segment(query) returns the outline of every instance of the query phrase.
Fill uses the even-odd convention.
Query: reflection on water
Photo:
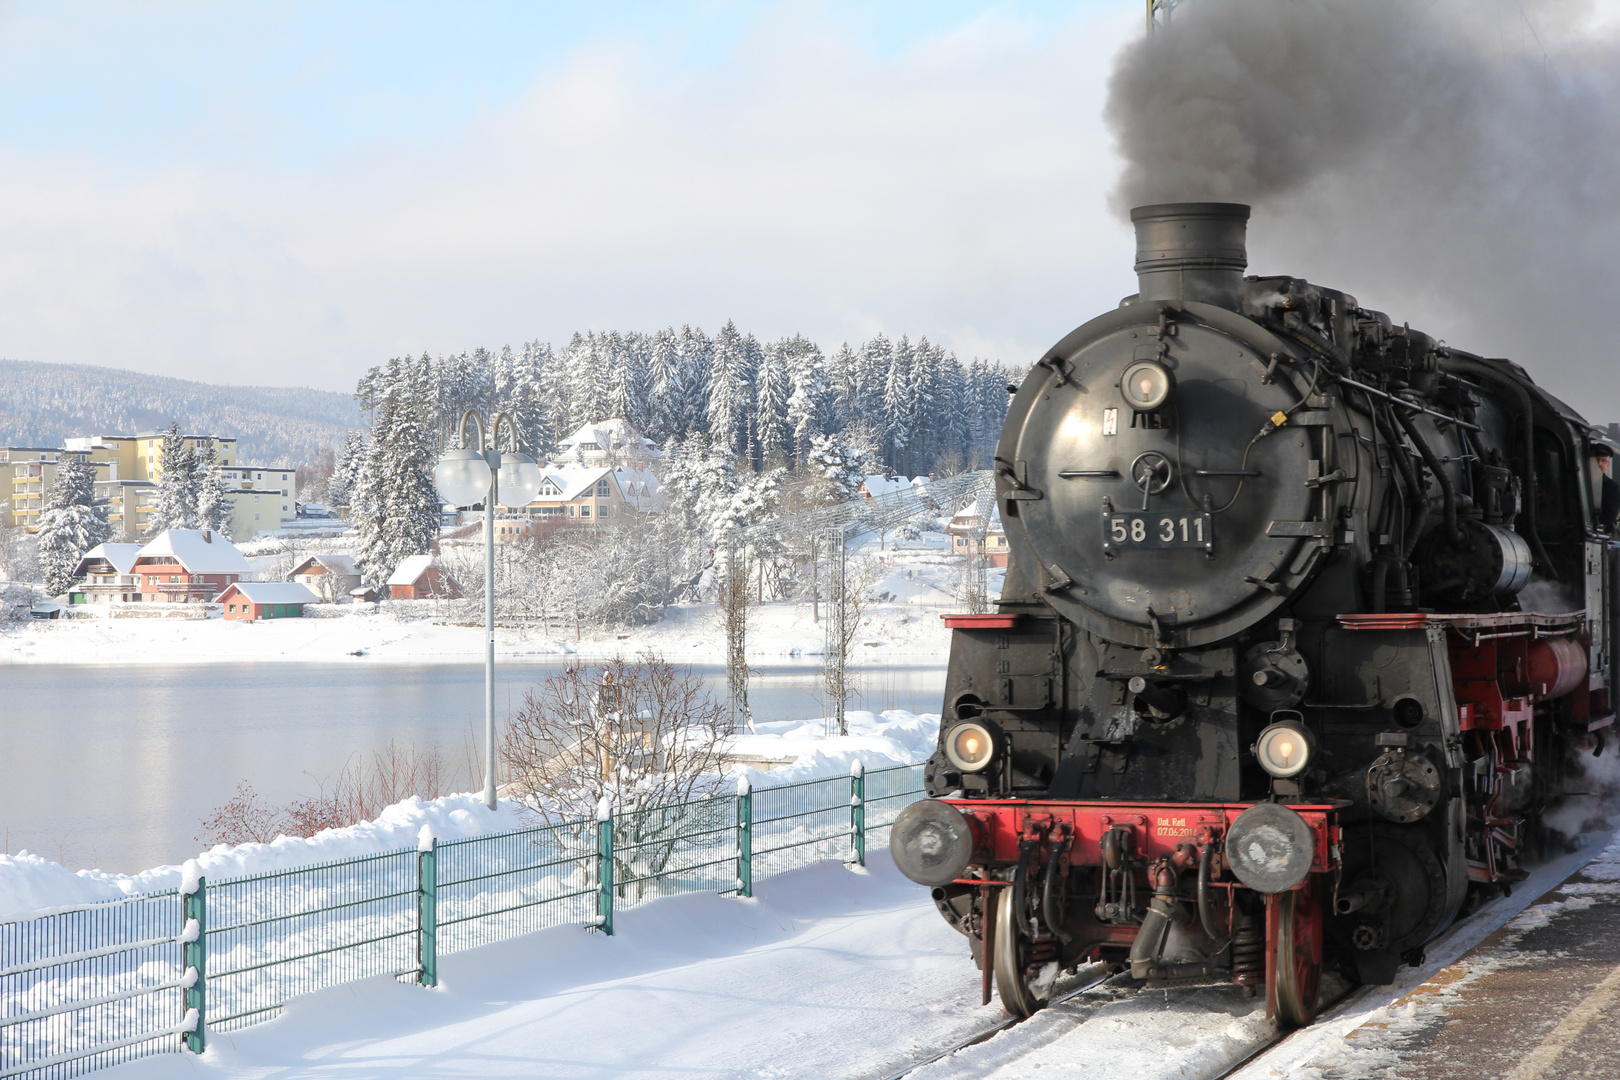
[[[482,754],[482,665],[429,665],[238,663],[198,665],[0,667],[0,760],[6,767],[0,790],[0,825],[8,854],[24,848],[76,868],[131,872],[195,855],[200,820],[230,797],[238,781],[246,778],[274,806],[315,792],[321,780],[335,776],[354,753],[371,754],[394,740],[403,745],[438,744],[451,771],[466,778]],[[944,666],[926,659],[916,664],[861,668],[848,708],[938,712],[944,683]],[[758,665],[749,687],[750,704],[758,719],[791,719],[823,716],[820,668],[814,663]],[[498,664],[497,710],[510,709],[555,663]],[[718,699],[725,697],[722,667],[694,664]]]

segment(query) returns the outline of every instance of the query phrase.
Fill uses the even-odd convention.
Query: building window
[[[609,507],[605,505],[598,507],[598,519],[607,519],[610,515]]]
[[[580,518],[591,518],[591,507],[588,505],[580,505]]]

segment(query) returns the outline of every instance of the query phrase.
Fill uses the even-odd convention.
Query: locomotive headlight
[[[1122,392],[1127,403],[1136,411],[1147,412],[1159,409],[1168,400],[1174,385],[1172,376],[1167,369],[1154,361],[1137,361],[1126,369],[1121,381]]]
[[[973,773],[983,770],[993,759],[998,748],[996,731],[980,721],[969,721],[957,725],[948,731],[944,744],[945,755],[953,766],[965,773]]]
[[[1307,730],[1294,722],[1284,721],[1270,725],[1262,731],[1254,747],[1254,752],[1261,766],[1274,778],[1288,778],[1298,775],[1307,767],[1312,756],[1313,742]]]

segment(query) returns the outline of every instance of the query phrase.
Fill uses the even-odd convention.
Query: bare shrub
[[[197,840],[210,844],[268,843],[280,835],[311,836],[327,829],[341,828],[377,818],[385,808],[412,796],[430,800],[449,793],[450,787],[441,750],[435,743],[422,750],[413,744],[405,748],[392,741],[368,760],[359,754],[352,756],[329,786],[326,778],[319,781],[316,795],[299,798],[280,808],[262,802],[246,779],[240,782],[232,799],[204,819]]]
[[[221,844],[267,843],[286,832],[286,817],[283,812],[262,802],[250,783],[244,779],[238,783],[232,798],[212,812],[210,816],[202,820],[196,839],[207,845]]]
[[[677,669],[650,649],[629,660],[619,656],[593,669],[575,665],[549,677],[527,691],[522,707],[508,719],[500,752],[508,775],[526,806],[552,824],[594,817],[600,799],[609,798],[623,811],[686,802],[718,792],[728,739],[725,707],[713,699],[690,669]]]

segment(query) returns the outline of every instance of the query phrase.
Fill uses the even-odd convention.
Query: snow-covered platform
[[[1297,1048],[1272,1060],[1262,1060],[1239,1075],[1247,1080],[1287,1076],[1310,1080],[1336,1080],[1375,1076],[1401,1080],[1448,1080],[1457,1076],[1510,1080],[1585,1078],[1609,1080],[1620,1075],[1620,839],[1616,839],[1588,864],[1544,892],[1546,882],[1533,879],[1513,899],[1535,901],[1471,949],[1389,1003],[1352,1016],[1361,1021],[1346,1031],[1331,1023],[1302,1037]]]
[[[919,1051],[959,1040],[1001,1018],[999,1006],[980,1007],[978,979],[962,939],[940,919],[925,890],[900,876],[885,852],[875,852],[865,870],[824,863],[762,882],[751,900],[696,894],[656,901],[616,917],[614,937],[566,926],[441,960],[437,990],[378,978],[296,1000],[275,1021],[211,1039],[205,1056],[162,1055],[97,1073],[111,1080],[195,1077],[512,1077],[717,1080],[765,1077],[861,1078],[885,1075],[915,1059]]]

